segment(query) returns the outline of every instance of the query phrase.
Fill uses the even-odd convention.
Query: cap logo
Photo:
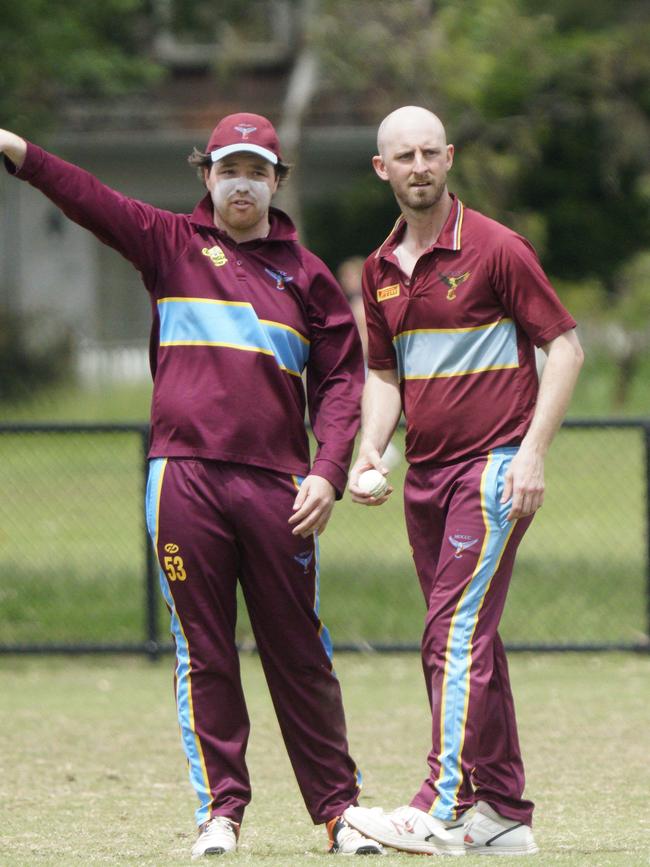
[[[275,130],[271,124],[266,118],[253,114],[241,113],[228,116],[220,121],[212,132],[208,141],[207,150],[210,154],[212,162],[216,163],[229,156],[244,151],[259,156],[276,166],[280,159],[279,144]]]
[[[234,127],[235,130],[239,132],[242,136],[242,140],[247,140],[249,135],[257,130],[257,127],[250,125],[246,124],[242,124]]]

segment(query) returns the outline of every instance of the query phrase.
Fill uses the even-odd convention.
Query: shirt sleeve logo
[[[201,253],[209,258],[215,267],[220,267],[226,264],[228,261],[222,249],[217,245],[215,245],[210,248],[203,247]]]
[[[465,272],[465,273],[457,276],[438,274],[440,279],[448,288],[446,299],[449,301],[453,301],[457,296],[457,291],[458,286],[467,280],[471,276],[471,272]]]
[[[377,290],[377,301],[381,302],[400,296],[400,284],[393,284],[392,285],[381,288]]]

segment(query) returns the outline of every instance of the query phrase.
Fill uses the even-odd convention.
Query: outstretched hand
[[[27,146],[25,140],[8,130],[0,129],[0,153],[2,153],[19,169],[22,165],[26,156]]]

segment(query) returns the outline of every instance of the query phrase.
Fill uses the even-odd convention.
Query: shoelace
[[[217,816],[209,820],[203,827],[202,834],[210,834],[217,831],[222,832],[224,831],[234,833],[235,831],[232,822],[227,817]]]
[[[358,842],[366,839],[361,833],[346,823],[345,823],[339,831],[337,835],[339,843],[352,842]]]

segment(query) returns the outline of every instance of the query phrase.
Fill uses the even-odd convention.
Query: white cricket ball
[[[370,469],[361,473],[358,480],[358,487],[365,493],[377,498],[382,496],[386,491],[388,487],[387,479],[377,469]]]

